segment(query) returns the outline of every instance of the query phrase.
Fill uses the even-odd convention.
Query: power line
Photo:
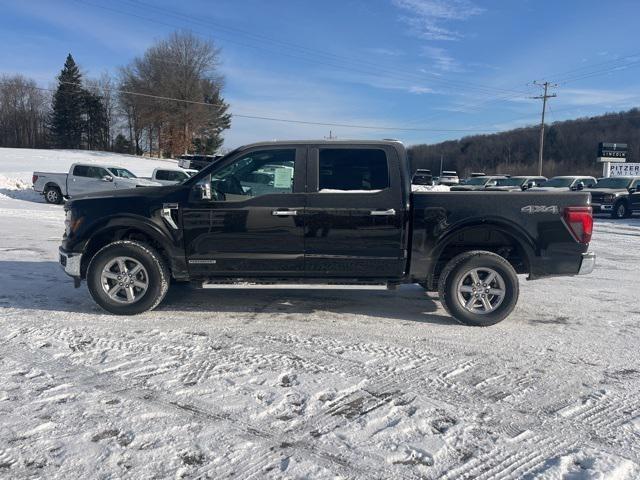
[[[444,129],[422,128],[415,128],[403,126],[382,126],[358,124],[314,121],[308,120],[296,120],[269,116],[231,113],[233,117],[297,124],[348,128],[376,130],[381,131],[405,131],[428,132],[495,132],[497,129]],[[216,107],[220,108],[228,106],[222,103],[211,103],[182,99],[171,97],[130,91],[126,90],[105,88],[105,91],[127,95],[139,96],[152,99],[177,102],[210,107]],[[55,89],[40,87],[34,87],[38,90],[52,92],[56,92]],[[61,83],[76,86],[80,86],[81,84],[70,82],[59,82]],[[0,83],[8,84],[8,82],[0,80]]]

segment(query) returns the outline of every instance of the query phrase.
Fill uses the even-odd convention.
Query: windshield
[[[116,177],[123,178],[128,178],[132,179],[137,178],[133,173],[126,169],[122,168],[116,168],[110,167],[109,169]]]
[[[527,179],[523,178],[513,177],[512,178],[500,179],[497,180],[497,186],[521,186],[524,182]]]
[[[475,177],[469,179],[465,181],[464,185],[482,185],[486,184],[489,180],[489,178],[487,177]]]
[[[632,179],[623,177],[612,177],[608,178],[604,178],[599,180],[596,185],[591,188],[597,189],[600,188],[605,188],[624,189],[628,188],[632,181]]]
[[[560,188],[565,187],[570,187],[575,180],[572,178],[568,178],[556,177],[551,179],[550,179],[542,184],[541,186],[544,187]]]

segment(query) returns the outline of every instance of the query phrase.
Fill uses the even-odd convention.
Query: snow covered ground
[[[597,221],[592,248],[598,255],[598,266],[591,276],[523,282],[520,302],[514,314],[499,325],[482,330],[454,324],[434,298],[413,285],[394,292],[371,289],[314,288],[291,290],[268,288],[233,288],[198,291],[174,285],[164,303],[154,312],[126,319],[105,314],[92,302],[85,286],[76,290],[57,265],[56,254],[63,228],[63,207],[44,204],[40,197],[27,190],[33,169],[63,171],[75,160],[115,163],[147,175],[159,161],[99,153],[0,149],[0,462],[0,478],[318,478],[631,479],[640,476],[640,218],[616,222],[603,217]]]

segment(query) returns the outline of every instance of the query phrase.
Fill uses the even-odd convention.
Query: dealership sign
[[[640,163],[620,163],[616,164],[612,164],[610,167],[609,173],[611,177],[628,176],[640,176]]]
[[[616,143],[600,142],[598,148],[598,162],[608,162],[617,163],[626,161],[627,153],[627,143]]]

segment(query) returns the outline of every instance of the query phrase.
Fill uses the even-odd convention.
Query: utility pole
[[[441,154],[440,159],[440,176],[442,176],[443,166],[443,154]]]
[[[547,99],[558,96],[555,94],[548,94],[548,87],[557,87],[557,84],[551,84],[547,81],[541,83],[534,81],[534,84],[539,86],[545,90],[542,96],[530,97],[536,99],[543,99],[543,104],[540,131],[539,150],[539,156],[538,175],[542,176],[543,168],[543,159],[544,137],[544,125]]]
[[[328,140],[333,140],[337,138],[338,137],[334,136],[333,137],[332,130],[330,130],[329,135],[328,137],[325,136],[324,138]]]

